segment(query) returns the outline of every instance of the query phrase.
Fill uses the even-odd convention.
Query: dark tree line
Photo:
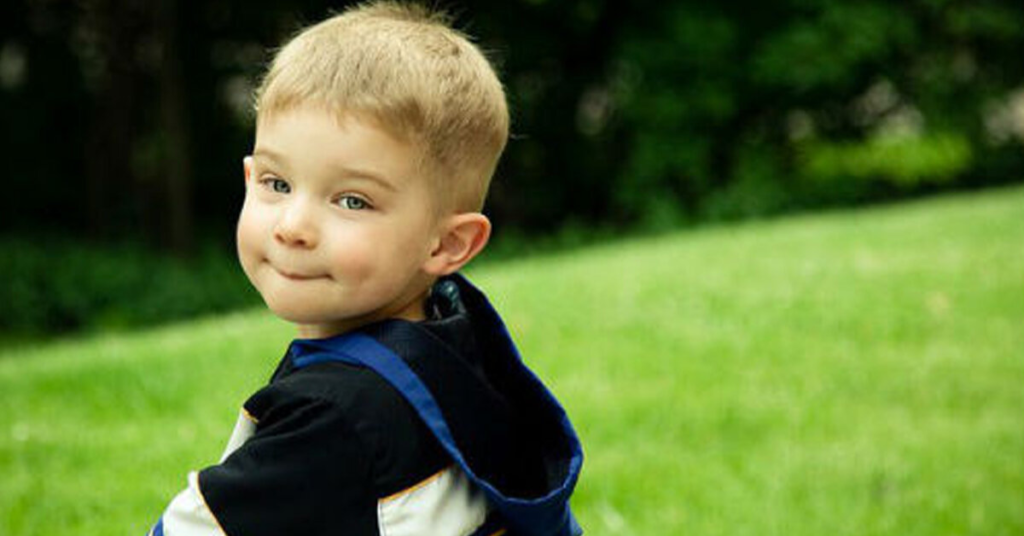
[[[515,132],[487,209],[503,226],[544,233],[568,223],[590,226],[675,225],[694,220],[753,216],[836,203],[853,203],[1024,179],[1024,61],[1024,4],[1018,1],[910,0],[903,2],[820,0],[709,3],[703,2],[510,0],[506,2],[448,2],[459,22],[496,59],[510,94]],[[241,201],[240,160],[251,144],[250,93],[273,47],[305,23],[316,21],[345,3],[324,1],[20,0],[0,6],[0,131],[8,188],[0,200],[2,233],[49,233],[111,241],[132,238],[183,254],[207,239],[225,240]]]

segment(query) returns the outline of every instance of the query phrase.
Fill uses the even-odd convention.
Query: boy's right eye
[[[290,185],[285,181],[279,178],[273,177],[262,178],[260,182],[267,188],[276,193],[290,193]]]

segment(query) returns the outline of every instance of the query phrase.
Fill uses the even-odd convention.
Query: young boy
[[[567,504],[583,462],[579,441],[559,404],[523,364],[502,323],[483,295],[458,273],[487,243],[491,225],[480,212],[487,187],[508,135],[508,114],[501,84],[481,52],[437,14],[413,5],[377,2],[349,10],[303,31],[279,51],[258,92],[254,154],[244,160],[246,195],[238,226],[238,254],[245,272],[272,312],[297,326],[298,332],[268,385],[248,399],[220,463],[189,475],[187,488],[174,498],[151,532],[155,535],[491,535],[500,534],[573,535],[582,533]]]

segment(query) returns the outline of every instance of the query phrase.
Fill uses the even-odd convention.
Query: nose
[[[295,200],[285,208],[274,229],[274,238],[281,244],[294,247],[310,249],[316,247],[318,239],[318,234],[314,220],[313,209],[301,200]]]

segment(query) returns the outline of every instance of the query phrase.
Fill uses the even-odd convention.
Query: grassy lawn
[[[470,274],[503,312],[528,361],[564,401],[582,436],[588,459],[573,507],[591,535],[869,535],[1024,534],[1024,189],[1016,188],[873,209],[823,214],[647,238],[477,268]],[[0,535],[143,535],[184,481],[187,470],[217,461],[242,400],[266,380],[292,332],[260,311],[211,318],[129,335],[99,335],[0,354]]]

